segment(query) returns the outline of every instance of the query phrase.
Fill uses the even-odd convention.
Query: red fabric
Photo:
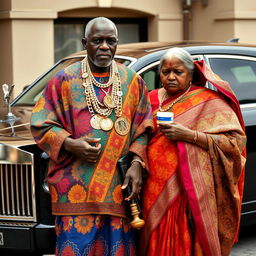
[[[187,217],[187,206],[188,202],[184,193],[178,197],[174,203],[168,210],[162,219],[160,224],[158,226],[153,232],[151,237],[150,244],[147,254],[149,256],[164,256],[168,255],[177,256],[187,256],[196,255],[198,256],[203,255],[202,249],[200,245],[197,237],[195,238],[190,234],[192,234],[190,230],[189,221]],[[175,237],[175,239],[172,238]]]

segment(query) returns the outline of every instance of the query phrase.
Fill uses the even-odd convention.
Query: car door
[[[247,142],[247,158],[245,176],[244,194],[242,208],[242,216],[241,225],[248,225],[256,222],[256,193],[255,189],[256,177],[256,167],[255,163],[256,155],[256,58],[236,55],[209,55],[206,56],[208,64],[211,66],[212,70],[216,73],[223,79],[229,82],[239,101],[243,116],[246,128]]]

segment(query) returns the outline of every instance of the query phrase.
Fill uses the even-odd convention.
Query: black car
[[[1,193],[0,200],[0,251],[5,250],[22,250],[39,254],[43,252],[52,253],[54,249],[54,220],[50,213],[50,199],[47,186],[43,183],[47,167],[47,155],[38,148],[31,136],[29,126],[31,110],[39,98],[48,81],[61,69],[84,58],[86,52],[80,52],[62,59],[58,62],[13,100],[11,104],[11,113],[15,118],[14,129],[8,119],[8,113],[0,113],[0,189]],[[182,42],[168,43],[153,42],[119,45],[117,51],[116,60],[132,68],[142,76],[150,90],[160,87],[158,71],[159,59],[166,50],[172,47],[182,47],[188,51],[195,60],[203,60],[223,79],[228,81],[238,98],[241,108],[246,128],[247,140],[247,158],[245,176],[245,181],[241,226],[256,224],[256,194],[254,189],[256,181],[256,167],[255,163],[256,153],[256,46],[235,44]],[[214,89],[212,85],[208,83],[209,88]]]

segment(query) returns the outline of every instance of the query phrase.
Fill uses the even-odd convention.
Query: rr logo
[[[4,239],[3,234],[4,233],[0,232],[0,246],[3,246],[4,244]]]

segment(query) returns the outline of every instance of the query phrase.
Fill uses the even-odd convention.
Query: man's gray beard
[[[112,59],[110,62],[104,65],[105,64],[101,64],[95,63],[96,66],[101,68],[102,67],[103,68],[110,67],[112,63]]]

